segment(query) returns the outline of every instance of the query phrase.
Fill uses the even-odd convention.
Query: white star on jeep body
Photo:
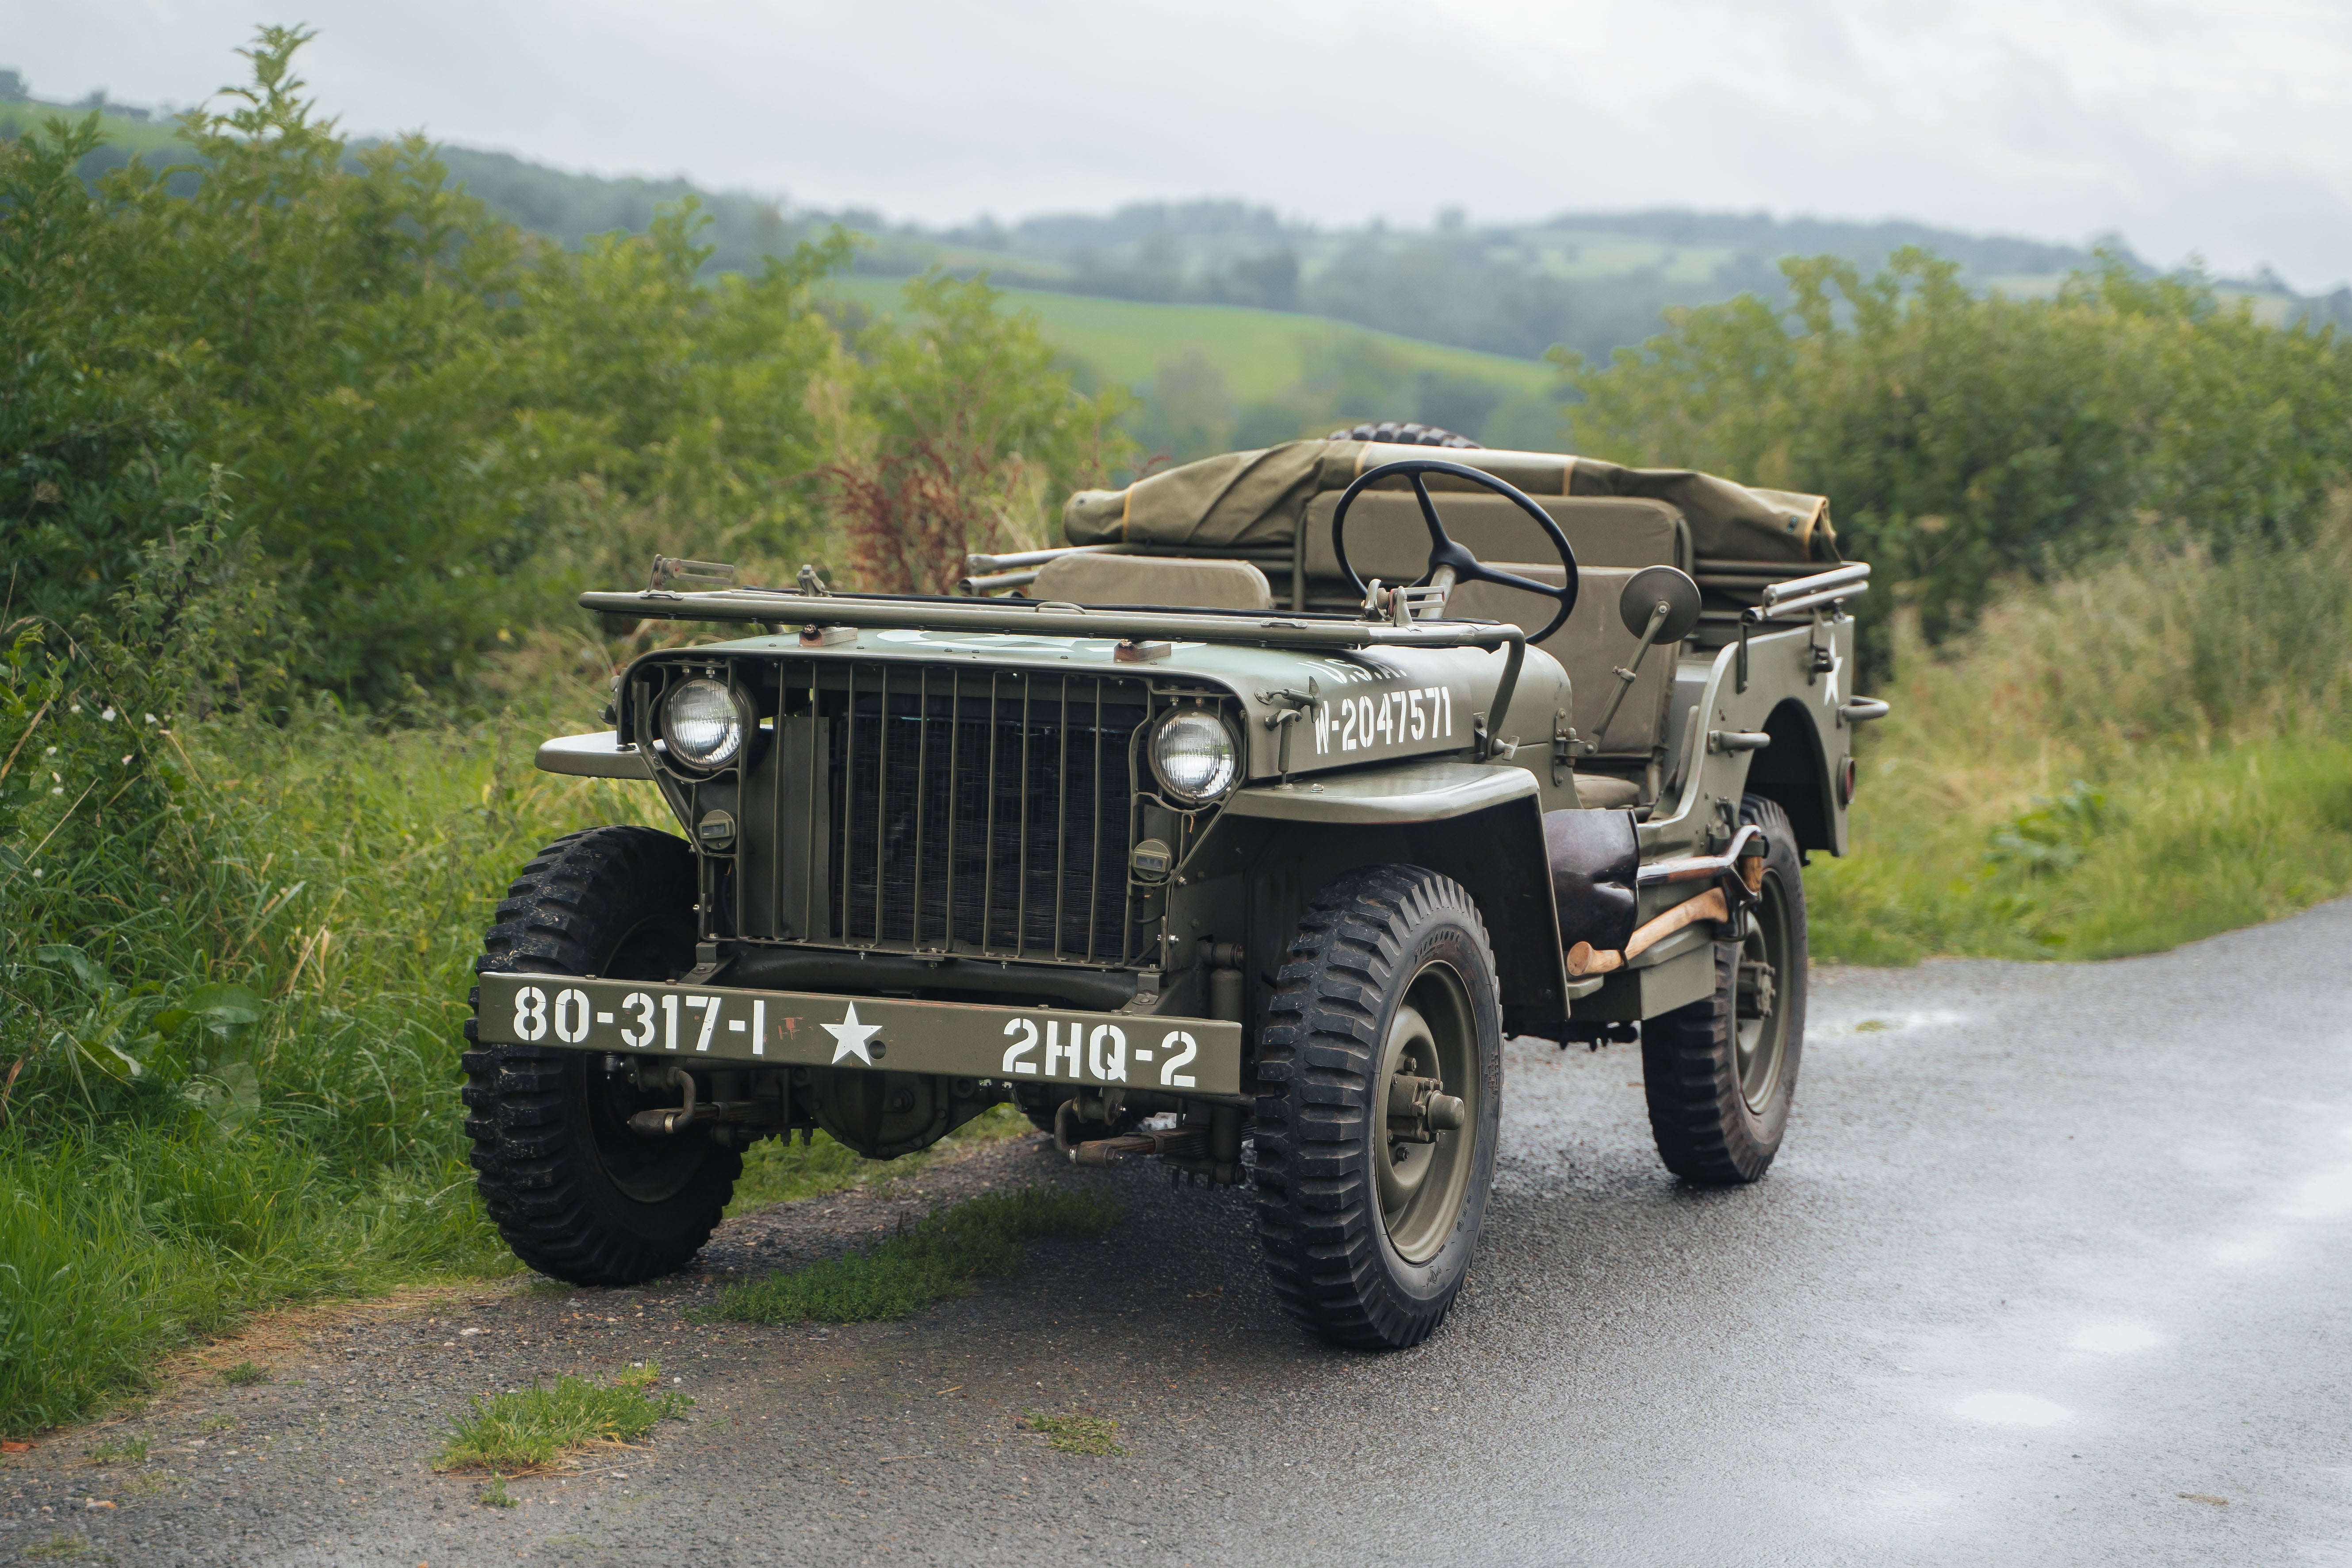
[[[844,1020],[839,1024],[827,1024],[820,1026],[833,1036],[836,1043],[832,1061],[837,1063],[846,1057],[854,1055],[870,1068],[875,1065],[867,1043],[882,1030],[881,1025],[861,1025],[853,1001]]]

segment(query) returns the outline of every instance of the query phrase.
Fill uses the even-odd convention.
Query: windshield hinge
[[[736,586],[737,568],[734,564],[668,557],[657,554],[654,557],[647,590],[712,591]]]

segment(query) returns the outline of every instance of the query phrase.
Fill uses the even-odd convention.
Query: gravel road
[[[246,1389],[198,1383],[110,1427],[55,1435],[0,1469],[0,1562],[83,1556],[143,1565],[895,1563],[1860,1564],[2336,1563],[2352,1560],[2352,900],[2156,958],[2068,967],[1975,963],[1819,973],[1797,1116],[1779,1165],[1756,1188],[1710,1194],[1678,1189],[1649,1152],[1635,1052],[1510,1045],[1500,1183],[1471,1289],[1430,1344],[1385,1357],[1328,1351],[1280,1320],[1261,1281],[1243,1195],[1170,1184],[1150,1166],[1080,1173],[1033,1142],[996,1146],[884,1191],[839,1195],[729,1223],[692,1275],[632,1291],[531,1285],[429,1295],[269,1325],[243,1348],[273,1376]],[[1021,1274],[901,1324],[825,1330],[695,1326],[684,1315],[728,1279],[825,1254],[940,1200],[1022,1181],[1098,1184],[1128,1210],[1108,1241],[1035,1243]],[[433,1475],[425,1460],[468,1394],[650,1358],[697,1404],[642,1446],[513,1485],[520,1507],[483,1507],[478,1479]],[[1020,1421],[1028,1409],[1116,1418],[1124,1458],[1055,1453]],[[145,1436],[147,1460],[92,1465],[89,1446]]]

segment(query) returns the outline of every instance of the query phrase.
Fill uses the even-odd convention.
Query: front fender
[[[1242,791],[1231,799],[1180,870],[1187,891],[1235,910],[1246,904],[1251,974],[1262,985],[1278,973],[1297,923],[1316,893],[1345,871],[1366,865],[1409,863],[1460,881],[1478,904],[1495,953],[1507,1027],[1548,1026],[1568,1016],[1567,981],[1544,842],[1539,781],[1523,767],[1433,762]]]
[[[1525,769],[1439,761],[1321,778],[1311,782],[1240,790],[1223,808],[1223,816],[1332,825],[1411,825],[1446,821],[1538,795],[1538,780]]]

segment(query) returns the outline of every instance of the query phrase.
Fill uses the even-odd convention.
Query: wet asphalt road
[[[909,1204],[1003,1180],[1101,1182],[1129,1211],[1109,1242],[1035,1244],[1023,1274],[905,1323],[823,1331],[695,1327],[680,1312],[714,1287],[697,1281],[632,1292],[511,1290],[364,1316],[287,1352],[272,1384],[168,1399],[119,1430],[153,1434],[156,1456],[135,1472],[72,1458],[89,1435],[65,1435],[0,1474],[0,1562],[38,1546],[141,1563],[2292,1563],[2352,1562],[2352,900],[2159,957],[2085,967],[1945,963],[1906,972],[1820,972],[1793,1131],[1768,1181],[1737,1193],[1679,1190],[1649,1151],[1634,1052],[1509,1047],[1502,1174],[1471,1290],[1429,1345],[1378,1358],[1322,1349],[1278,1319],[1262,1285],[1241,1196],[1169,1186],[1147,1167],[1076,1173],[1030,1144],[992,1150],[898,1197],[825,1199],[771,1226],[735,1221],[708,1258],[718,1277],[826,1249]],[[478,1388],[657,1354],[699,1403],[643,1450],[515,1486],[520,1508],[479,1507],[474,1482],[428,1473],[434,1429]],[[1117,1418],[1124,1458],[1055,1454],[1017,1422],[1025,1408]],[[194,1449],[205,1415],[240,1424]]]

